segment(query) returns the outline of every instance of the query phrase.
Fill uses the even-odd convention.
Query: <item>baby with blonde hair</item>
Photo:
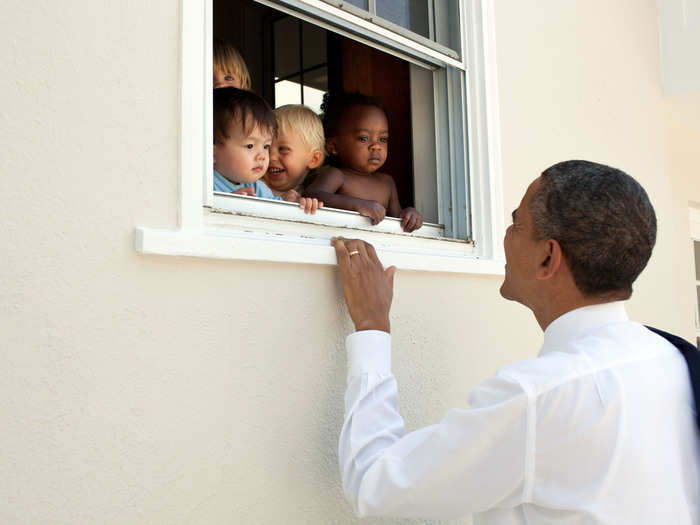
[[[285,105],[274,110],[277,124],[277,134],[272,143],[268,170],[263,179],[269,188],[277,195],[282,195],[291,190],[301,193],[305,185],[304,181],[308,174],[322,164],[325,156],[325,140],[321,118],[309,108],[302,105]]]
[[[215,37],[213,44],[213,88],[230,87],[234,87],[245,90],[250,90],[251,84],[251,79],[245,61],[237,50],[229,43]]]

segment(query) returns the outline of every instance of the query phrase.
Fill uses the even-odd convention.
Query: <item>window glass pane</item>
[[[299,76],[294,76],[287,80],[279,81],[275,83],[275,106],[277,107],[288,104],[302,104],[301,91],[301,86]]]
[[[695,240],[694,245],[695,271],[696,276],[696,280],[700,280],[700,242],[696,241]]]
[[[305,70],[326,63],[327,58],[326,51],[326,31],[318,26],[302,22],[303,30],[302,38],[303,42],[303,66]]]
[[[456,51],[461,54],[460,23],[459,2],[452,0],[434,0],[433,4],[435,25],[434,27],[435,33],[433,40],[442,45]]]
[[[368,10],[368,0],[345,0],[344,3],[350,4],[365,10]]]
[[[428,0],[376,0],[376,8],[378,16],[421,35],[429,39],[428,8]]]
[[[303,103],[317,113],[321,113],[321,105],[324,93],[328,91],[328,70],[325,66],[305,72],[304,76],[303,97]]]
[[[300,72],[300,51],[299,28],[299,21],[289,16],[279,20],[274,23],[274,38],[275,44],[274,48],[275,60],[275,79],[288,77],[287,76]]]
[[[322,113],[321,112],[321,105],[323,100],[324,90],[315,89],[315,88],[305,85],[303,88],[304,100],[304,104],[318,114]]]

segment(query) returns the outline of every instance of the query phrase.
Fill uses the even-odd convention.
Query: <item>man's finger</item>
[[[349,261],[350,257],[347,248],[345,244],[345,239],[341,237],[332,238],[331,242],[335,249],[338,265],[345,266],[349,265]]]
[[[381,263],[372,244],[368,243],[366,243],[366,252],[370,260],[381,265]]]
[[[393,290],[394,281],[394,277],[396,272],[396,268],[395,266],[391,266],[385,270],[385,276],[386,276],[389,283],[391,289]]]
[[[358,239],[355,244],[354,249],[358,250],[359,254],[358,254],[362,259],[364,261],[368,260],[368,254],[367,247],[365,246],[369,245],[363,241]]]

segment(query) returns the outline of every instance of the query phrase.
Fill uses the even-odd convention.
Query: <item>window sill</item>
[[[406,234],[315,224],[304,224],[299,221],[272,219],[205,210],[203,228],[167,230],[137,227],[135,233],[135,248],[138,253],[234,260],[247,260],[328,265],[337,265],[335,251],[330,245],[330,238],[334,236],[361,238],[373,244],[384,266],[395,265],[398,269],[437,272],[491,275],[502,275],[504,271],[503,262],[489,259],[481,259],[474,255],[474,246],[471,242],[429,238]]]

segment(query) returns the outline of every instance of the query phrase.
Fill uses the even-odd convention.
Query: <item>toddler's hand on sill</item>
[[[232,193],[235,194],[250,196],[254,197],[256,196],[255,191],[255,189],[251,187],[245,187],[237,190]]]
[[[323,207],[323,202],[318,200],[317,198],[303,197],[295,190],[291,189],[282,194],[283,201],[292,202],[298,202],[301,209],[308,214],[315,214],[316,210]]]
[[[409,207],[403,209],[400,214],[400,217],[402,220],[401,224],[404,231],[409,233],[420,228],[423,223],[423,218],[419,212],[415,208]]]
[[[296,190],[292,189],[285,191],[282,195],[281,194],[283,200],[289,202],[299,202],[301,196],[300,195]]]
[[[300,197],[298,202],[301,209],[307,214],[315,214],[316,210],[323,207],[324,203],[315,198],[304,197]]]
[[[357,199],[361,201],[357,206],[356,211],[362,215],[370,218],[372,225],[376,225],[384,219],[386,214],[386,209],[382,205],[375,201],[369,200]]]

